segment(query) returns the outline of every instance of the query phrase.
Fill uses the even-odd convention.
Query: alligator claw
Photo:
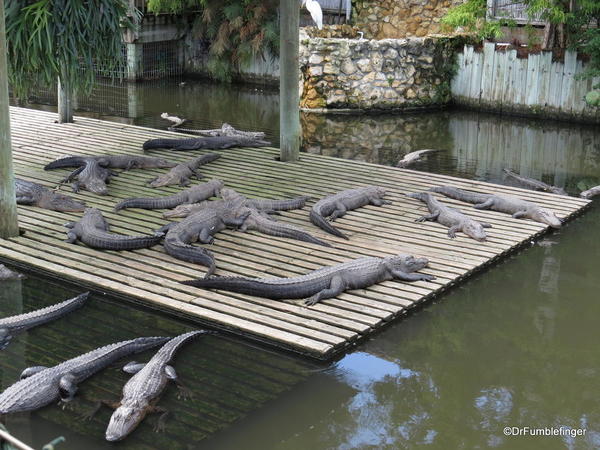
[[[176,397],[179,399],[186,401],[193,398],[193,392],[186,386],[179,383],[177,383],[178,393],[177,391]]]

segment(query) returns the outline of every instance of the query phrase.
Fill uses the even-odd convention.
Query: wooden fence
[[[458,54],[458,70],[451,83],[453,100],[457,104],[491,111],[540,116],[596,123],[600,123],[600,109],[586,105],[584,97],[596,84],[600,83],[600,79],[581,79],[580,75],[584,72],[584,65],[574,52],[567,51],[563,61],[553,61],[551,52],[531,54],[526,58],[517,58],[517,50],[498,50],[495,43],[485,43],[482,52],[476,50],[471,46],[465,46],[463,53]]]

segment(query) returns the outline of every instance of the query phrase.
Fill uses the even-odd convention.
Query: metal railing
[[[542,14],[541,12],[530,18],[527,12],[527,5],[523,2],[512,0],[487,0],[487,14],[488,18],[497,20],[508,19],[513,20],[518,24],[544,25],[546,23],[541,19]]]

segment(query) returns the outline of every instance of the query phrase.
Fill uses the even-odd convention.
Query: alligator
[[[82,306],[89,296],[89,291],[76,297],[41,309],[18,315],[0,319],[0,350],[4,348],[9,344],[13,334],[23,331],[48,322],[57,319]]]
[[[65,212],[76,212],[85,210],[85,204],[77,201],[65,195],[53,191],[39,184],[15,178],[16,202],[22,205],[31,205],[50,210]]]
[[[202,175],[196,170],[202,165],[209,163],[218,159],[222,155],[214,153],[209,153],[173,167],[170,171],[153,179],[150,183],[150,187],[159,187],[177,184],[181,186],[188,186],[190,183],[190,179],[193,175],[196,179],[201,179]]]
[[[197,185],[173,195],[160,197],[132,198],[126,199],[122,201],[115,206],[115,211],[119,211],[126,208],[161,209],[170,209],[185,203],[196,203],[207,199],[213,196],[217,196],[225,184],[220,180],[214,179],[209,182]]]
[[[126,365],[124,371],[135,375],[125,384],[122,391],[123,395],[121,401],[111,417],[105,435],[107,441],[115,441],[122,440],[138,426],[149,412],[162,412],[156,430],[162,429],[164,417],[169,413],[156,406],[159,397],[170,379],[181,387],[174,368],[168,364],[179,348],[190,340],[201,335],[215,334],[215,332],[204,330],[199,330],[186,333],[173,338],[163,345],[153,357],[145,364],[133,362]]]
[[[219,207],[206,208],[191,215],[182,221],[170,223],[160,228],[158,232],[166,232],[164,243],[164,248],[167,253],[175,258],[185,261],[199,264],[209,267],[206,276],[212,275],[216,268],[213,254],[204,248],[192,246],[192,242],[198,241],[205,244],[212,244],[214,240],[213,235],[229,227],[241,227],[245,220],[250,214],[250,210],[246,208],[240,208],[241,205],[230,202],[226,202]]]
[[[422,150],[418,150],[407,154],[397,163],[397,167],[404,168],[409,166],[420,160],[424,155],[440,151],[442,151],[438,149],[424,149]]]
[[[562,188],[554,186],[549,185],[541,181],[526,177],[521,176],[505,168],[503,170],[506,175],[518,181],[524,185],[538,191],[550,192],[559,195],[569,195]]]
[[[587,190],[580,193],[580,197],[582,198],[589,199],[595,196],[600,194],[600,185],[591,188]]]
[[[313,305],[322,300],[335,297],[347,290],[356,289],[363,289],[380,282],[389,280],[416,281],[422,280],[429,281],[436,278],[429,274],[413,273],[424,268],[428,265],[428,259],[401,254],[382,258],[376,257],[363,257],[344,263],[319,269],[305,275],[289,278],[262,278],[220,277],[212,276],[207,278],[182,281],[183,284],[204,288],[219,289],[277,300],[306,298],[305,305]]]
[[[165,337],[142,337],[140,338],[115,343],[99,348],[51,367],[37,366],[26,368],[21,375],[21,380],[14,383],[0,394],[0,414],[5,414],[36,410],[58,400],[65,402],[71,401],[76,393],[78,384],[97,372],[123,357],[134,353],[138,353],[163,344],[170,339]]]
[[[24,278],[25,278],[25,275],[9,269],[4,265],[0,263],[0,281],[4,281],[17,280]]]
[[[527,218],[550,226],[554,228],[560,228],[562,222],[553,211],[541,207],[534,203],[523,200],[516,197],[507,195],[485,194],[477,192],[463,190],[449,186],[438,186],[430,189],[430,191],[442,194],[451,198],[473,204],[476,209],[489,209],[500,212],[511,214],[513,218]]]
[[[262,147],[271,145],[270,142],[258,139],[240,136],[216,136],[214,137],[204,137],[181,139],[166,139],[162,138],[149,140],[143,143],[143,150],[158,149],[170,149],[180,151],[203,149],[225,149],[233,147]]]
[[[348,240],[347,236],[327,222],[326,218],[332,221],[344,215],[349,210],[353,210],[366,205],[370,205],[380,206],[392,203],[382,198],[386,192],[384,188],[375,186],[364,187],[342,191],[319,200],[312,208],[310,212],[310,219],[312,223],[331,234]]]
[[[46,165],[43,170],[48,170],[69,167],[79,167],[84,165],[88,159],[95,159],[101,166],[116,169],[123,169],[127,170],[134,169],[167,168],[175,167],[177,163],[168,161],[162,158],[133,155],[108,155],[86,156],[69,156],[58,159]]]
[[[449,228],[448,233],[449,238],[456,238],[456,231],[461,231],[470,237],[480,242],[486,241],[486,234],[484,228],[489,228],[493,227],[489,223],[476,221],[467,216],[457,209],[449,207],[441,203],[432,195],[426,192],[414,193],[405,194],[409,197],[417,199],[427,204],[430,214],[421,217],[415,220],[419,222],[430,221],[435,221]]]
[[[109,231],[109,225],[103,216],[100,210],[96,208],[88,208],[79,222],[69,222],[64,225],[68,229],[66,242],[70,243],[74,243],[78,240],[93,248],[112,250],[128,250],[152,247],[160,242],[164,235],[160,233],[154,235],[142,236],[129,236],[111,233]]]
[[[94,159],[87,159],[84,164],[75,170],[60,182],[62,183],[71,182],[76,178],[78,179],[72,185],[73,192],[78,192],[82,187],[89,191],[101,195],[107,195],[108,191],[107,184],[110,183],[110,177],[118,175],[111,170],[100,165],[98,161]]]

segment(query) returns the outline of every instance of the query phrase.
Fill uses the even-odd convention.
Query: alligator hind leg
[[[204,228],[200,232],[198,236],[198,241],[204,244],[212,244],[214,241],[214,239],[210,234],[208,230]]]
[[[333,277],[330,283],[330,287],[321,291],[305,300],[305,305],[309,306],[313,305],[322,300],[335,297],[344,292],[347,286],[346,283],[342,277],[338,275]]]
[[[334,221],[338,218],[342,217],[347,213],[347,209],[346,207],[343,203],[339,202],[337,203],[336,204],[336,208],[330,216],[328,220],[330,221]]]
[[[479,209],[489,209],[494,204],[494,200],[491,198],[482,203],[476,204],[475,203],[474,208]]]
[[[13,337],[9,334],[8,329],[0,329],[0,350],[4,349],[7,345],[8,346],[12,338]]]
[[[71,401],[74,397],[77,390],[77,386],[74,381],[75,381],[75,376],[69,372],[68,374],[62,376],[59,382],[59,392],[61,401],[65,403]]]
[[[425,215],[414,220],[416,222],[435,221],[438,217],[440,213],[438,212],[435,213],[427,215]]]
[[[122,370],[127,373],[130,374],[134,374],[140,371],[146,364],[144,363],[140,363],[133,361],[132,361],[123,366]]]
[[[21,380],[29,377],[43,370],[47,369],[47,367],[45,366],[33,366],[25,369],[23,371],[20,376]]]

